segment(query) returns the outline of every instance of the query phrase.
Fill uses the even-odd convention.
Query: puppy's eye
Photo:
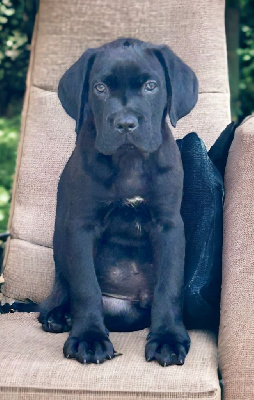
[[[157,87],[157,83],[156,82],[151,80],[152,81],[147,81],[144,85],[144,89],[147,91],[152,91]]]
[[[106,91],[106,85],[102,83],[97,83],[99,84],[95,84],[95,86],[94,86],[97,92],[102,93]]]

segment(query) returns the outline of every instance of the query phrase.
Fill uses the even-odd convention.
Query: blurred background
[[[0,232],[6,231],[7,227],[9,209],[11,198],[11,191],[14,172],[19,133],[22,105],[25,88],[26,75],[29,59],[32,34],[35,17],[39,4],[39,0],[0,0]],[[254,4],[254,0],[226,0],[226,27],[231,98],[231,105],[232,119],[239,124],[244,117],[254,112]]]

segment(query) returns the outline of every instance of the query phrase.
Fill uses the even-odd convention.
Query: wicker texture
[[[237,129],[235,133],[235,138],[231,147],[226,169],[225,184],[224,233],[223,264],[223,273],[221,315],[220,335],[219,339],[220,365],[222,372],[225,390],[225,400],[253,400],[254,396],[254,276],[254,155],[254,115],[244,121]]]
[[[111,339],[117,351],[123,353],[123,355],[99,365],[82,365],[75,361],[64,359],[62,352],[62,346],[68,334],[53,334],[43,332],[34,314],[18,314],[1,315],[0,334],[0,357],[1,361],[0,392],[0,399],[64,399],[116,399],[120,400],[129,399],[198,399],[202,400],[207,399],[214,400],[220,399],[220,390],[217,375],[217,354],[215,338],[210,332],[191,331],[192,347],[183,367],[176,366],[164,368],[153,362],[147,363],[144,358],[144,347],[147,330],[129,333],[111,333]]]

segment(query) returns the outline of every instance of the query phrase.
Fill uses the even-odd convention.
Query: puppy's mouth
[[[126,151],[136,149],[138,149],[136,146],[130,143],[126,143],[122,145],[117,149],[121,151]]]
[[[119,147],[116,152],[116,153],[120,154],[125,153],[133,154],[133,155],[138,153],[141,154],[146,155],[149,153],[142,148],[138,146],[131,143],[125,143]]]

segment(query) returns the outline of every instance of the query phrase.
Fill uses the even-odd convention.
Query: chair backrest
[[[190,114],[181,120],[173,131],[177,139],[192,131],[196,131],[203,139],[209,148],[230,120],[229,97],[224,18],[224,0],[156,0],[118,0],[74,0],[40,0],[40,9],[35,28],[23,115],[9,227],[11,234],[6,251],[4,265],[5,284],[3,288],[4,295],[20,300],[28,298],[37,302],[43,300],[49,293],[54,275],[54,266],[52,252],[52,242],[54,223],[57,185],[60,174],[73,149],[75,142],[75,123],[64,111],[59,102],[56,91],[59,79],[68,67],[89,47],[95,47],[119,37],[130,36],[157,44],[168,44],[196,73],[200,83],[198,104]]]

